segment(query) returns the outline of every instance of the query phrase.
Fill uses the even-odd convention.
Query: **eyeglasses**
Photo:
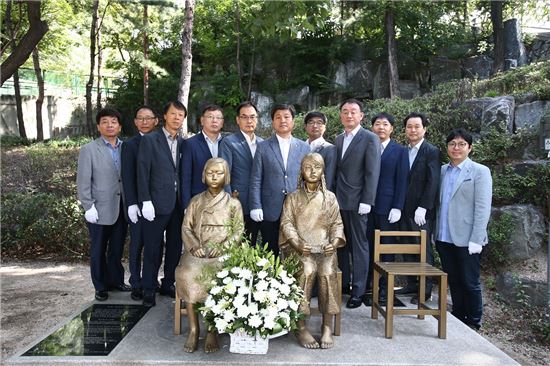
[[[223,117],[219,116],[208,115],[203,117],[208,120],[216,120],[223,121],[224,119]]]
[[[452,141],[447,144],[448,148],[453,148],[460,147],[458,148],[462,149],[468,146],[468,143],[464,142],[454,142]]]
[[[309,120],[306,124],[309,126],[320,126],[325,124],[321,121],[319,121]]]
[[[147,117],[136,117],[135,120],[141,123],[146,122],[150,122],[156,119],[156,117],[152,116],[154,117],[149,116]]]
[[[257,116],[255,115],[249,115],[251,116],[245,115],[238,115],[239,119],[248,120],[246,121],[250,120],[253,121],[257,119]]]

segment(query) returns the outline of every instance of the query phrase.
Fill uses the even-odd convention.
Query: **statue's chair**
[[[393,338],[393,315],[417,315],[418,319],[424,319],[425,315],[433,315],[438,321],[438,338],[446,339],[447,280],[447,274],[426,262],[426,255],[427,235],[425,230],[417,231],[385,231],[375,230],[374,248],[373,283],[372,319],[377,319],[379,312],[385,319],[385,338]],[[419,283],[418,304],[417,308],[394,309],[394,290],[395,276],[419,276]],[[435,277],[438,281],[439,295],[438,306],[434,308],[429,307],[425,303],[426,277]],[[420,262],[380,262],[380,254],[419,254]],[[419,238],[420,243],[402,244],[393,243],[381,244],[381,237],[402,238]],[[387,299],[385,309],[379,302],[379,280],[382,275],[387,281]]]
[[[337,295],[338,307],[341,308],[342,302],[342,273],[338,268],[337,273]],[[341,332],[341,312],[333,316],[333,334],[336,336],[340,336]],[[318,307],[313,307],[310,309],[311,315],[321,315],[320,311],[319,311]]]
[[[174,324],[174,334],[178,335],[181,334],[181,321],[183,316],[187,316],[187,311],[185,303],[178,295],[177,291],[175,291],[175,303]]]

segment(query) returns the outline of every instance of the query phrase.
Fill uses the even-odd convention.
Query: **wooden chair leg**
[[[420,275],[419,278],[419,289],[417,307],[419,310],[422,309],[425,302],[426,279],[426,277],[421,275]],[[416,317],[419,319],[425,319],[425,316],[420,314]]]
[[[438,327],[438,337],[442,339],[446,339],[447,307],[447,275],[441,275],[439,283],[439,305],[440,313]]]
[[[386,309],[385,334],[386,338],[393,338],[393,316],[394,316],[393,312],[394,300],[394,274],[387,274],[387,296]]]
[[[378,305],[379,301],[379,286],[380,272],[373,268],[373,283],[372,287],[373,287],[372,295],[371,316],[372,319],[377,319],[378,317],[378,310],[376,305]]]
[[[174,334],[178,335],[181,334],[181,299],[178,297],[177,290],[175,295],[175,299],[174,324]]]

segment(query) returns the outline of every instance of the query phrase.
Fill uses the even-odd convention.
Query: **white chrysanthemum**
[[[285,274],[281,273],[280,277],[283,283],[289,285],[293,283],[294,283],[295,279],[292,277],[287,276],[285,271]]]
[[[205,301],[204,306],[205,307],[210,309],[211,308],[216,304],[216,302],[213,297],[209,295]]]
[[[248,321],[249,326],[253,327],[254,328],[259,328],[262,324],[262,320],[258,315],[254,315],[250,317]]]
[[[279,290],[284,296],[288,296],[289,295],[291,290],[290,286],[289,286],[285,283],[280,286]]]
[[[269,263],[269,262],[266,258],[262,258],[256,262],[256,265],[260,267],[263,267]]]
[[[223,315],[223,319],[228,323],[232,322],[235,318],[235,314],[232,312],[234,311],[226,310]]]
[[[218,256],[218,261],[221,262],[223,262],[229,258],[229,255],[225,254],[227,255],[223,255],[219,257]]]
[[[213,295],[218,295],[223,289],[223,288],[219,286],[217,286],[213,287],[210,291],[210,294]]]
[[[222,318],[217,318],[215,321],[215,326],[218,332],[223,334],[228,326],[228,322],[226,321]]]
[[[231,281],[232,283],[232,279],[229,277],[225,277],[224,279],[223,277],[222,283],[226,285],[230,283]]]
[[[224,269],[225,270],[223,270],[219,272],[218,272],[216,276],[221,279],[222,278],[228,277],[229,273],[228,271]]]
[[[235,307],[237,307],[243,305],[245,303],[246,299],[244,296],[238,295],[233,299],[232,305]]]
[[[277,301],[277,309],[280,311],[286,309],[288,306],[288,301],[283,298],[279,298]]]
[[[249,307],[243,304],[243,305],[236,306],[237,317],[241,318],[245,318],[249,316],[250,312]]]
[[[269,302],[276,302],[279,297],[279,292],[275,289],[272,288],[268,290],[268,294],[267,295]]]
[[[264,319],[264,327],[268,329],[273,329],[276,323],[274,318],[269,317]]]
[[[289,308],[295,311],[298,309],[299,305],[296,301],[292,300],[289,300],[288,303],[288,307],[291,307]]]
[[[212,307],[212,312],[217,315],[221,314],[223,310],[223,309],[220,303],[217,304]]]
[[[263,291],[267,290],[268,286],[268,282],[264,280],[261,280],[256,284],[255,289],[258,291]]]
[[[258,304],[253,302],[254,303],[249,304],[248,307],[250,314],[257,314],[258,312]]]
[[[235,282],[231,282],[227,284],[224,289],[227,294],[232,295],[236,293],[237,289],[234,283]]]
[[[267,292],[265,291],[254,291],[253,294],[254,300],[259,301],[257,302],[263,303],[266,301],[267,297]]]
[[[286,327],[290,326],[290,317],[288,313],[284,312],[283,312],[279,314],[279,319],[280,319],[284,322],[284,326]]]
[[[261,279],[263,279],[267,277],[268,275],[269,274],[265,271],[263,270],[259,272],[258,271],[257,277]]]
[[[232,267],[231,269],[231,273],[235,274],[239,274],[242,270],[242,268],[238,267]]]
[[[246,286],[246,284],[244,280],[240,279],[236,279],[232,281],[237,288]]]
[[[277,289],[281,286],[281,284],[278,280],[273,278],[269,282],[271,287]]]
[[[248,280],[252,278],[252,274],[251,270],[245,268],[244,270],[243,268],[239,275],[242,279]]]
[[[248,287],[242,286],[244,287],[239,287],[238,290],[238,294],[240,295],[244,295],[242,296],[249,294],[250,292],[250,288]]]

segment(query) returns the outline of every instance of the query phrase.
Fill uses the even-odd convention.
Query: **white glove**
[[[263,210],[261,209],[254,209],[250,211],[250,216],[252,220],[256,222],[260,222],[263,221]]]
[[[468,250],[470,255],[475,254],[480,254],[483,248],[482,245],[473,242],[469,242],[468,246]]]
[[[426,213],[426,209],[421,207],[418,207],[415,212],[414,220],[417,225],[420,226],[426,224],[426,218],[425,220]]]
[[[133,204],[135,205],[130,205],[128,208],[128,216],[131,222],[135,224],[138,220],[138,216],[141,217],[141,213],[137,204]]]
[[[388,218],[389,223],[393,224],[394,223],[399,221],[401,217],[401,210],[393,208],[390,211]]]
[[[360,203],[359,205],[358,214],[361,215],[365,215],[369,213],[370,213],[371,209],[371,205],[363,203]]]
[[[94,224],[98,221],[98,212],[93,203],[91,207],[89,210],[85,211],[85,218],[87,222]]]
[[[153,221],[155,218],[155,211],[152,201],[144,201],[143,204],[142,209],[142,213],[143,217],[149,221]]]

